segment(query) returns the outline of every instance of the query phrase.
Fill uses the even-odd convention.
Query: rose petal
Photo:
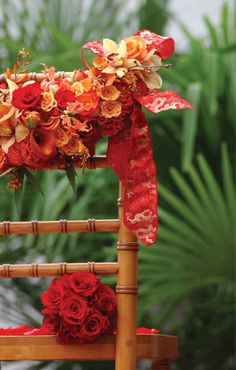
[[[23,140],[28,136],[29,132],[29,129],[24,125],[20,124],[16,126],[15,133],[15,138],[17,142],[19,142]]]
[[[138,102],[148,110],[151,112],[156,113],[167,110],[176,109],[193,109],[193,106],[188,102],[179,96],[178,94],[171,90],[161,91],[154,90],[150,94],[146,95],[141,95],[135,94],[134,97]]]
[[[152,32],[148,30],[141,30],[134,34],[137,35],[141,37],[145,40],[148,45],[148,50],[154,49],[156,50],[156,54],[160,55],[162,59],[166,59],[170,57],[173,53],[174,52],[175,44],[173,39],[169,37],[163,37]]]

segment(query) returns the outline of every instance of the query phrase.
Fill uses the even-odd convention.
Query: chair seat
[[[84,344],[62,345],[57,343],[55,336],[44,335],[40,336],[0,336],[0,360],[113,360],[115,357],[115,335],[110,335],[89,344]],[[174,336],[159,334],[137,334],[137,359],[154,359],[158,360],[167,359],[176,359],[178,355],[178,338]]]

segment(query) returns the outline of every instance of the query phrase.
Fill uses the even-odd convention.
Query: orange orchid
[[[2,102],[1,104],[0,102],[0,145],[2,149],[5,153],[7,153],[10,146],[14,144],[15,141],[18,142],[22,141],[29,133],[29,129],[24,125],[20,123],[17,123],[16,114],[16,109],[10,103],[6,103]]]

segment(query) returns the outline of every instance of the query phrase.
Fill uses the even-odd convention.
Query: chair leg
[[[151,370],[171,370],[171,365],[169,360],[158,360],[160,361],[153,360],[151,368]]]

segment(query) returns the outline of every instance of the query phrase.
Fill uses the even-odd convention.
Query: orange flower
[[[3,102],[1,103],[0,104],[0,124],[1,126],[7,124],[11,123],[14,117],[15,109],[15,108],[12,104]]]
[[[15,113],[16,109],[11,104],[2,102],[4,103],[0,103],[0,145],[5,153],[7,153],[10,146],[14,144],[16,140],[18,142],[19,142],[23,140],[29,133],[29,130],[25,125],[21,124],[17,124],[16,119]]]
[[[104,100],[115,100],[119,97],[120,93],[120,92],[115,86],[111,85],[112,86],[106,86],[102,87],[100,91],[99,92],[100,97]]]
[[[21,120],[27,127],[32,128],[36,128],[40,123],[40,116],[39,112],[35,111],[25,111],[27,112],[23,112],[21,116]]]
[[[80,81],[82,88],[83,86],[83,91],[86,92],[90,91],[93,87],[91,80],[88,78],[86,78]]]
[[[83,92],[83,88],[80,82],[76,82],[72,84],[71,88],[72,92],[74,92],[76,96],[78,96],[82,94]]]
[[[46,132],[42,130],[38,129],[31,131],[30,140],[30,145],[31,149],[35,156],[43,159],[47,159],[55,156],[56,152],[56,145],[54,133]]]
[[[100,70],[103,70],[107,65],[107,58],[103,56],[97,56],[97,57],[93,59],[92,63],[94,66],[96,68]]]
[[[127,51],[127,57],[130,58],[138,59],[139,61],[143,61],[143,60],[147,54],[146,43],[140,36],[132,36],[132,37],[124,39],[126,45]]]
[[[54,133],[55,135],[56,146],[59,147],[66,145],[70,140],[71,138],[64,129],[63,130],[60,126],[58,127],[57,127]]]
[[[52,131],[56,129],[60,123],[61,121],[59,117],[52,117],[50,118],[48,119],[50,120],[42,121],[41,120],[40,126],[43,130],[48,131]]]
[[[4,152],[0,146],[0,173],[2,169],[4,169],[5,166],[7,162],[7,157],[5,153]]]
[[[116,101],[108,100],[110,101],[103,101],[101,105],[101,112],[104,117],[109,118],[113,117],[117,117],[120,115],[122,107],[122,105],[120,102]]]
[[[46,111],[47,112],[51,110],[55,107],[57,106],[57,101],[55,100],[53,92],[50,90],[47,92],[43,92],[42,95],[42,99],[41,106],[42,110]]]
[[[86,92],[81,95],[77,97],[77,102],[79,102],[79,105],[77,110],[79,114],[83,116],[94,115],[96,112],[98,107],[99,101],[99,97],[98,97],[96,92],[92,90],[91,91],[86,93]]]
[[[77,137],[73,137],[68,143],[69,144],[63,145],[65,146],[60,147],[60,152],[69,156],[76,155],[74,154],[84,153],[86,150],[82,142],[79,138],[78,135]]]

